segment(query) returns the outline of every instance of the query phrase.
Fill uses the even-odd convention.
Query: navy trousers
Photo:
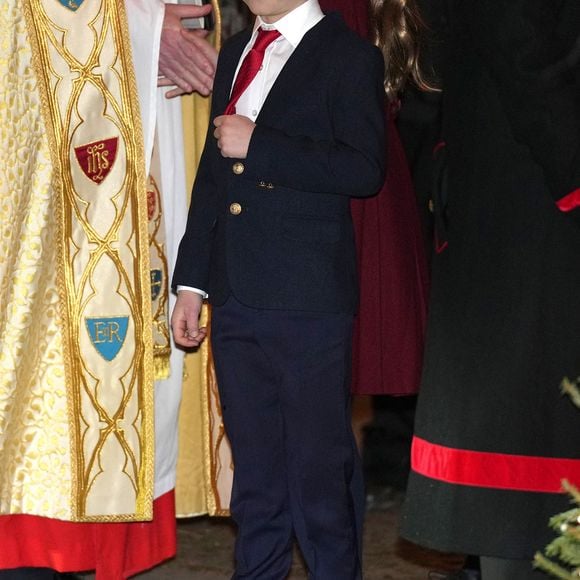
[[[235,464],[231,511],[238,528],[235,551],[236,579],[247,578],[280,580],[286,577],[291,566],[293,538],[297,539],[312,580],[353,580],[361,578],[361,550],[364,491],[361,466],[352,431],[350,411],[351,315],[256,309],[245,307],[231,297],[223,306],[214,307],[212,313],[211,340],[226,432],[230,440]]]

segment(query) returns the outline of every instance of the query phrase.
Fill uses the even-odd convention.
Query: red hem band
[[[411,457],[412,469],[420,475],[449,483],[477,487],[546,493],[563,493],[561,481],[567,479],[574,484],[580,483],[580,459],[554,458],[506,454],[456,449],[432,443],[418,437],[413,437]]]
[[[173,490],[155,499],[153,506],[153,520],[149,522],[115,523],[80,523],[22,514],[0,516],[0,535],[2,546],[0,553],[0,569],[24,567],[49,567],[61,572],[77,572],[95,570],[97,580],[120,580],[148,569],[175,555],[176,543],[175,497]]]

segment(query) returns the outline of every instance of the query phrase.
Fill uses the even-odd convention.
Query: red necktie
[[[250,84],[260,69],[263,61],[266,48],[277,38],[280,36],[280,32],[276,30],[266,30],[259,28],[256,40],[253,46],[244,59],[241,65],[236,78],[229,102],[224,113],[226,115],[236,114],[236,104],[240,97]]]

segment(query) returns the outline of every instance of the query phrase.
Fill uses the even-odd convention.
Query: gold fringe
[[[161,380],[169,378],[170,374],[170,355],[163,353],[156,353],[154,356],[154,372],[155,380]]]

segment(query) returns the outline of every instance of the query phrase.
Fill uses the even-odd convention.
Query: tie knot
[[[270,44],[279,37],[281,33],[277,30],[273,29],[269,30],[266,30],[260,27],[258,30],[258,35],[254,44],[253,50],[264,53],[269,44]]]

